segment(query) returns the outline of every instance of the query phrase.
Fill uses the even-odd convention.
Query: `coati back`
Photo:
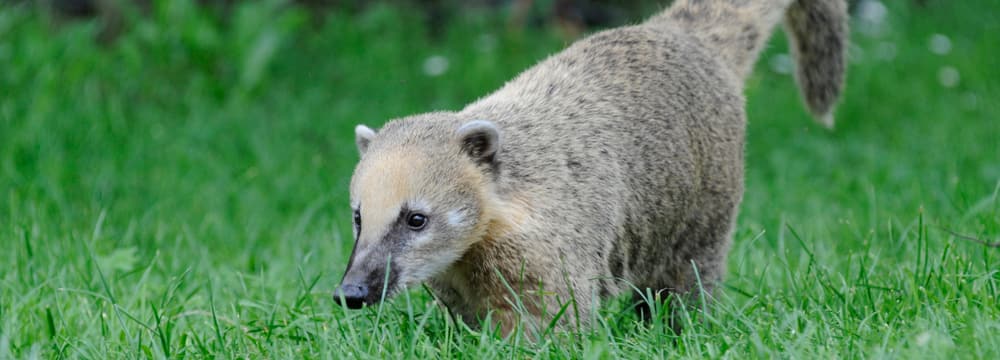
[[[843,81],[846,34],[846,6],[842,0],[678,0],[667,10],[644,23],[595,33],[527,70],[495,92],[456,112],[436,112],[393,120],[377,132],[360,124],[355,131],[361,158],[350,184],[356,243],[343,280],[333,297],[352,309],[377,302],[411,286],[425,282],[448,308],[474,327],[488,317],[507,333],[519,324],[542,325],[572,301],[569,313],[558,320],[560,325],[590,322],[597,300],[647,288],[665,298],[670,294],[685,296],[700,287],[710,293],[724,273],[731,231],[742,196],[745,119],[742,85],[773,26],[784,16],[798,64],[797,78],[810,111],[827,125]]]

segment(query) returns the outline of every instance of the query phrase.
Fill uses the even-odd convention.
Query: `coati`
[[[544,325],[566,308],[556,323],[561,326],[591,322],[598,300],[624,294],[648,289],[664,298],[712,290],[724,274],[731,233],[743,194],[745,118],[743,84],[774,26],[783,18],[797,65],[796,78],[807,107],[822,124],[832,127],[832,110],[841,91],[845,69],[847,25],[846,3],[842,0],[677,0],[668,9],[640,24],[596,32],[518,75],[497,91],[456,112],[435,112],[392,120],[377,131],[362,125],[356,126],[356,146],[362,155],[349,185],[356,243],[341,284],[334,294],[335,301],[353,309],[374,303],[423,282],[449,310],[474,327],[486,319],[507,334],[523,323]]]

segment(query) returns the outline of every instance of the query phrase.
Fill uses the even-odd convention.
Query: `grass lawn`
[[[500,86],[506,79],[566,45],[553,31],[508,32],[495,14],[458,20],[433,39],[407,10],[380,6],[355,17],[335,12],[318,22],[299,12],[261,3],[241,4],[225,24],[184,1],[165,2],[112,45],[92,42],[99,29],[93,23],[55,24],[24,6],[0,5],[0,313],[0,358],[439,358],[647,358],[1000,358],[1000,250],[954,234],[1000,242],[1000,2],[994,0],[932,1],[923,8],[891,0],[882,22],[856,20],[847,89],[834,131],[826,131],[809,120],[786,69],[784,36],[776,36],[748,84],[747,188],[723,291],[677,335],[658,323],[638,326],[625,298],[603,305],[600,324],[574,332],[550,334],[538,343],[469,330],[453,322],[420,288],[375,307],[353,312],[336,307],[329,296],[341,277],[352,245],[347,186],[356,157],[352,129],[357,122],[376,126],[390,118],[438,109],[456,109]]]

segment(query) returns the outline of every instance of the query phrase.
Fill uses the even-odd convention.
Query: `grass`
[[[1000,251],[950,233],[997,241],[1000,236],[1000,52],[990,35],[1000,31],[997,1],[956,1],[931,1],[927,9],[891,2],[882,32],[856,31],[847,91],[832,133],[812,124],[800,104],[791,78],[770,66],[787,50],[781,35],[766,52],[748,86],[749,125],[746,192],[724,289],[708,313],[694,317],[679,336],[659,324],[640,326],[622,299],[603,305],[598,325],[578,332],[552,334],[539,342],[469,331],[456,324],[420,288],[362,312],[341,310],[330,299],[352,248],[346,186],[356,157],[351,128],[358,123],[377,125],[393,117],[439,109],[455,109],[501,85],[507,79],[566,44],[547,30],[505,31],[501,18],[483,14],[454,22],[441,37],[432,39],[405,9],[380,6],[356,16],[334,12],[318,23],[294,9],[258,2],[242,4],[225,23],[184,1],[163,2],[112,45],[95,44],[95,23],[55,24],[27,7],[0,7],[0,235],[0,358],[344,358],[524,358],[746,358],[1000,358]],[[449,60],[447,71],[437,77],[424,74],[423,61],[433,55]],[[927,49],[934,33],[950,38],[950,51],[940,56]],[[961,75],[957,84],[945,87],[939,79],[946,66]]]

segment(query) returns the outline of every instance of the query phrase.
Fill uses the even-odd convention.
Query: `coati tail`
[[[816,119],[829,128],[834,124],[832,111],[842,91],[845,76],[847,56],[847,6],[843,0],[798,0],[789,7],[785,15],[786,32],[791,40],[793,54],[797,62],[796,79],[805,102]]]
[[[843,87],[846,59],[848,14],[845,0],[677,0],[666,12],[651,19],[647,24],[654,27],[664,23],[678,24],[707,47],[717,52],[724,63],[741,79],[745,79],[750,73],[774,26],[783,19],[797,65],[796,78],[803,98],[810,111],[818,121],[829,127],[833,125],[832,111]]]

